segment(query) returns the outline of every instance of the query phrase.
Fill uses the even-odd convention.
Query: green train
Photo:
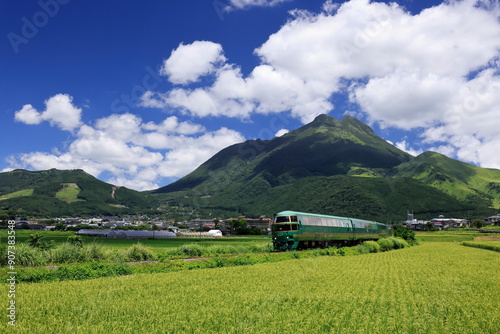
[[[342,246],[355,244],[367,240],[374,240],[389,236],[390,228],[388,225],[371,221],[359,219],[300,212],[292,211],[283,211],[276,214],[273,220],[272,229],[272,239],[275,250],[302,249],[320,247]]]

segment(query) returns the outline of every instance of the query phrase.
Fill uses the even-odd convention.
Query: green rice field
[[[91,280],[28,284],[23,282],[16,286],[16,327],[11,329],[3,315],[2,332],[11,333],[382,333],[500,333],[500,281],[500,253],[467,247],[455,242],[426,242],[419,246],[386,252],[353,256],[328,256],[291,260],[247,266],[192,270],[159,274],[140,274]],[[2,284],[2,295],[7,296],[8,285]],[[4,302],[3,312],[7,312]]]
[[[196,243],[203,246],[216,245],[229,245],[233,246],[246,245],[250,243],[261,244],[267,244],[272,242],[270,236],[238,236],[219,238],[197,238],[193,237],[187,238],[151,239],[122,239],[106,238],[82,236],[84,243],[89,244],[96,243],[105,246],[110,249],[121,250],[125,249],[139,242],[144,245],[152,248],[158,251],[174,248],[189,243]],[[54,231],[38,231],[44,236],[44,240],[48,241],[53,240],[55,245],[59,245],[66,242],[68,237],[74,235],[76,232]],[[27,230],[16,230],[16,242],[23,242],[27,241],[29,236],[35,232]],[[0,243],[7,243],[7,231],[4,230],[0,232]]]

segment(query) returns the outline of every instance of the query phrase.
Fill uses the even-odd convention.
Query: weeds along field
[[[7,325],[6,316],[0,328],[7,333],[262,333],[500,333],[500,280],[500,253],[464,246],[458,243],[433,242],[399,250],[355,256],[326,256],[246,266],[205,269],[158,274],[143,274],[90,280],[31,284],[21,283],[16,286],[16,328]],[[7,295],[7,284],[1,284],[1,295]]]

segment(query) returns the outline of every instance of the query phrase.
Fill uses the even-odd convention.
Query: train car
[[[275,250],[300,249],[319,247],[343,246],[355,244],[367,240],[375,240],[389,236],[389,226],[381,223],[360,219],[290,211],[282,211],[275,215],[272,226],[272,239]]]

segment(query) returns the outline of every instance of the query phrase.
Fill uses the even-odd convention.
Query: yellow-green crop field
[[[2,332],[23,333],[316,333],[489,333],[500,333],[500,253],[467,247],[457,243],[434,242],[393,251],[355,256],[325,256],[249,266],[194,270],[161,274],[141,274],[92,280],[29,284],[21,283],[16,286],[16,328],[8,328],[6,317],[3,316]],[[7,286],[3,283],[1,294],[7,296]]]

